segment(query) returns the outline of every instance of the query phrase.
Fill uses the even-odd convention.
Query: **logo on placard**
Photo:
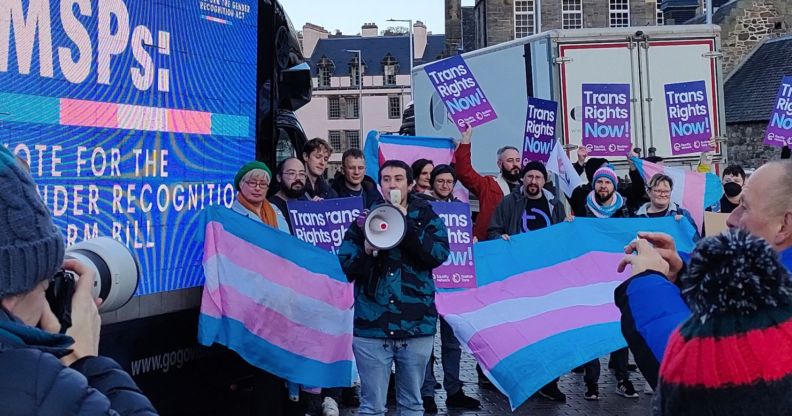
[[[461,283],[462,279],[462,278],[461,274],[457,273],[454,273],[452,276],[452,282],[456,284]]]
[[[615,144],[610,144],[608,147],[609,151],[612,152],[616,152],[617,148],[617,145]]]

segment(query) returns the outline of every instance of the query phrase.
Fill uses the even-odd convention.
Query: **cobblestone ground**
[[[652,396],[643,393],[645,382],[639,372],[633,372],[630,377],[641,396],[637,399],[630,399],[620,396],[615,392],[616,382],[612,374],[607,368],[607,358],[601,359],[602,371],[599,384],[600,392],[600,401],[588,401],[583,398],[585,387],[581,374],[570,373],[561,377],[559,387],[567,396],[566,403],[553,402],[537,396],[533,397],[512,413],[506,397],[496,390],[486,390],[478,386],[474,358],[463,352],[461,367],[461,378],[465,385],[464,389],[466,393],[482,402],[482,410],[468,411],[453,409],[449,410],[445,406],[446,393],[441,387],[434,396],[439,409],[438,415],[461,416],[486,415],[504,415],[559,416],[606,416],[650,416],[650,404]],[[439,344],[435,344],[435,352],[438,358],[435,368],[438,381],[442,382],[442,369],[439,358]],[[341,416],[357,415],[357,409],[342,409]],[[395,414],[395,407],[390,407],[389,414]]]

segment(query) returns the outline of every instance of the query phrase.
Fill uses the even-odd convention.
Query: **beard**
[[[535,185],[530,185],[525,187],[525,191],[527,195],[531,197],[535,197],[539,195],[541,192],[541,188]]]
[[[510,171],[503,168],[501,168],[501,174],[504,179],[508,182],[519,182],[520,178],[519,177],[519,169],[515,168]]]
[[[604,196],[599,192],[595,192],[595,199],[598,204],[602,205],[608,201],[612,198],[615,192],[616,191],[611,191],[613,192],[609,192]]]
[[[304,185],[301,181],[297,181],[293,183],[288,187],[283,187],[283,191],[286,196],[292,199],[298,198],[303,195],[304,189]]]

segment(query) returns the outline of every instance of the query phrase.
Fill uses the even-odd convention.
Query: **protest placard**
[[[476,288],[475,269],[473,258],[473,247],[472,220],[469,205],[461,202],[432,202],[432,208],[445,223],[448,230],[450,249],[450,254],[448,258],[441,266],[434,269],[433,273],[436,287],[444,289],[463,288]]]
[[[336,254],[350,225],[363,210],[362,198],[357,197],[333,199],[318,201],[289,201],[287,205],[292,226],[294,236],[301,240],[332,253]]]
[[[665,98],[670,138],[673,155],[678,155],[702,152],[710,150],[707,142],[713,137],[710,122],[710,114],[706,91],[705,80],[670,84],[665,84]]]
[[[528,97],[528,102],[522,158],[524,164],[530,161],[539,161],[543,163],[547,163],[556,141],[555,134],[558,104],[554,101],[550,101],[532,97]]]
[[[764,144],[777,147],[792,146],[792,76],[784,76],[776,98],[773,112],[770,117],[770,121],[765,134]]]
[[[724,231],[728,229],[727,220],[730,214],[709,212],[704,212],[704,230],[706,236],[710,236],[717,235]]]
[[[583,134],[582,143],[587,149],[590,156],[622,156],[627,154],[632,148],[631,129],[630,84],[582,84],[583,112],[582,122],[583,126]]]
[[[477,82],[470,69],[461,56],[457,55],[426,66],[425,70],[432,84],[442,100],[453,121],[461,132],[465,130],[465,125],[469,124],[473,127],[495,120],[497,116],[494,109]]]

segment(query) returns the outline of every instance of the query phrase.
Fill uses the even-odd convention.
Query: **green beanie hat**
[[[240,183],[243,177],[249,172],[256,169],[260,169],[265,171],[269,176],[271,182],[272,178],[272,172],[265,163],[258,161],[249,162],[242,166],[235,176],[234,181],[234,185],[236,190],[240,190]]]

